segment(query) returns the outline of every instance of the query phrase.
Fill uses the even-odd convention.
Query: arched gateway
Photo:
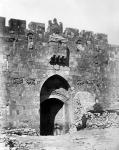
[[[70,86],[69,85],[67,81],[62,77],[58,75],[53,75],[45,81],[41,89],[40,98],[40,134],[43,135],[53,135],[57,127],[55,126],[58,126],[60,134],[66,133],[68,131],[69,125],[69,115],[68,94],[68,90]]]

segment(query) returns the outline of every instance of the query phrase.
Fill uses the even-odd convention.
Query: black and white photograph
[[[119,0],[0,0],[0,150],[119,150]]]

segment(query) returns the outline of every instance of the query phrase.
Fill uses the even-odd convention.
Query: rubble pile
[[[105,112],[101,115],[100,113],[94,113],[96,114],[90,113],[90,116],[87,120],[87,125],[86,123],[87,128],[102,128],[115,127],[119,127],[119,115],[118,117],[117,113],[111,113]]]
[[[14,129],[6,130],[2,133],[9,135],[15,134],[16,135],[23,135],[36,136],[40,135],[40,133],[34,129],[28,128],[22,128],[20,129]]]
[[[24,143],[20,142],[17,140],[13,138],[5,137],[7,138],[4,138],[5,147],[9,147],[10,150],[29,150],[29,143]]]

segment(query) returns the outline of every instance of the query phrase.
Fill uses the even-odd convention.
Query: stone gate
[[[0,17],[0,55],[2,67],[1,78],[1,98],[1,102],[0,106],[2,111],[1,124],[2,127],[19,127],[17,128],[26,127],[35,128],[36,130],[40,130],[41,135],[54,135],[55,124],[59,124],[61,128],[61,134],[67,133],[71,125],[79,122],[82,114],[90,110],[95,103],[95,98],[99,98],[99,102],[106,110],[112,103],[116,103],[118,100],[117,96],[118,92],[114,95],[116,95],[115,101],[112,100],[114,96],[112,92],[110,92],[114,87],[118,87],[118,81],[114,82],[115,78],[111,79],[112,70],[110,69],[115,67],[115,59],[113,62],[111,58],[112,48],[115,54],[116,48],[108,44],[107,35],[100,33],[94,33],[90,31],[81,30],[80,33],[78,29],[70,28],[63,29],[63,24],[57,22],[57,19],[50,21],[47,29],[45,29],[45,23],[30,22],[27,29],[26,26],[26,20],[10,19],[7,27],[5,26],[5,17]]]

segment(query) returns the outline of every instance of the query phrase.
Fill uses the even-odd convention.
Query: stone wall
[[[0,130],[3,126],[4,128],[5,123],[7,120],[7,115],[9,111],[9,107],[7,106],[6,105],[6,95],[7,97],[5,82],[6,84],[5,76],[5,72],[7,68],[7,63],[6,56],[4,54],[5,49],[5,45],[3,35],[3,28],[5,21],[5,19],[1,17],[0,24]]]
[[[51,76],[58,75],[65,79],[71,87],[67,89],[69,102],[68,103],[70,111],[70,122],[75,122],[75,118],[80,118],[82,113],[90,109],[95,103],[95,98],[99,99],[99,101],[105,109],[109,107],[111,102],[114,98],[110,98],[110,92],[112,88],[111,84],[113,83],[112,76],[110,75],[112,65],[110,60],[110,56],[109,54],[112,48],[108,43],[107,35],[98,33],[99,34],[83,30],[80,33],[78,29],[67,28],[63,31],[63,23],[58,23],[56,19],[53,20],[53,23],[50,19],[47,31],[45,28],[45,24],[32,22],[28,26],[26,29],[26,21],[24,20],[10,19],[9,26],[5,26],[5,18],[0,17],[0,40],[2,41],[1,46],[2,47],[0,55],[1,57],[5,57],[6,68],[4,72],[5,83],[0,83],[6,86],[3,89],[6,94],[1,97],[5,98],[2,100],[5,104],[6,108],[8,108],[8,112],[6,115],[7,120],[5,124],[9,126],[10,122],[14,126],[28,126],[34,128],[39,128],[40,122],[40,95],[41,89],[44,84]],[[119,63],[116,63],[112,68],[113,69]],[[118,73],[115,73],[116,78]]]
[[[107,68],[107,74],[109,81],[109,91],[108,98],[111,102],[111,106],[109,107],[113,108],[118,109],[119,103],[119,92],[118,94],[119,88],[119,76],[118,78],[119,74],[119,60],[118,62],[119,56],[119,47],[114,45],[112,45],[110,50],[109,53],[109,64]]]

